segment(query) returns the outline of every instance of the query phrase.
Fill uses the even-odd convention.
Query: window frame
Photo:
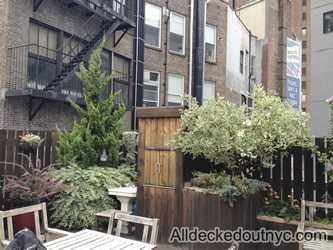
[[[302,81],[301,83],[302,87],[301,85],[302,89],[307,89],[307,85],[306,81]]]
[[[307,47],[307,41],[305,40],[303,41],[302,42],[302,49],[306,49]]]
[[[131,60],[121,55],[114,53],[112,53],[112,72],[114,72],[114,76],[112,78],[112,83],[111,90],[112,88],[112,93],[115,93],[114,86],[115,88],[115,82],[123,85],[127,86],[127,103],[123,102],[118,102],[117,99],[120,96],[116,97],[116,98],[114,102],[116,104],[121,104],[123,103],[128,106],[130,103],[129,96],[130,98],[130,75],[131,67],[130,69],[131,61]],[[117,57],[125,61],[127,61],[128,65],[127,70],[127,74],[120,72],[118,73],[121,73],[127,77],[127,80],[124,80],[116,77],[117,75],[116,76],[114,61],[115,63],[115,57]],[[123,91],[121,91],[120,94],[121,97],[123,95]]]
[[[330,14],[332,17],[333,18],[333,11],[331,11],[323,13],[323,33],[325,34],[333,32],[333,19],[332,20],[332,24],[330,28],[329,26],[330,30],[331,31],[325,31],[329,28],[325,26],[325,16]]]
[[[302,21],[306,21],[307,19],[307,14],[308,13],[304,12],[302,14]]]
[[[302,54],[302,62],[306,62],[307,60],[307,54]]]
[[[170,26],[169,43],[169,51],[171,51],[178,54],[185,55],[185,49],[186,33],[186,17],[183,15],[179,14],[175,12],[170,12]],[[172,15],[175,15],[183,18],[184,23],[183,24],[184,28],[183,30],[183,34],[181,34],[174,32],[171,31],[172,19]],[[171,33],[175,34],[179,36],[182,36],[182,52],[175,51],[170,49],[170,35]]]
[[[306,0],[302,0],[302,6],[307,6],[307,1]]]
[[[208,99],[209,99],[213,97],[215,98],[216,88],[216,83],[212,81],[208,80],[204,80],[203,85],[203,93],[202,97],[203,96],[202,104],[204,107],[206,103]],[[205,84],[212,84],[213,86],[213,95],[211,97],[205,98],[205,94],[204,96],[205,90]]]
[[[301,32],[302,36],[306,36],[307,35],[307,31],[306,27],[302,27],[302,28]]]
[[[301,97],[301,102],[304,103],[305,103],[307,98],[306,94],[302,94]]]
[[[243,74],[244,72],[244,51],[242,50],[240,50],[240,73]]]
[[[156,107],[160,106],[159,105],[160,95],[160,80],[161,82],[160,76],[160,72],[150,70],[146,70],[145,68],[144,73],[145,76],[146,72],[149,72],[149,77],[150,77],[150,73],[157,73],[158,75],[158,82],[157,80],[156,85],[152,84],[149,84],[149,82],[155,83],[155,81],[152,81],[149,79],[150,80],[147,82],[144,77],[144,81],[143,85],[145,85],[157,86],[157,101],[149,100],[145,100],[144,97],[144,93],[143,96],[143,102],[147,102],[156,103]],[[143,92],[145,91],[144,86],[143,87]],[[146,106],[143,105],[143,107],[146,107]],[[147,107],[151,107],[152,106],[147,106]]]
[[[168,106],[177,106],[175,105],[169,105],[169,96],[171,95],[176,96],[180,96],[180,97],[184,96],[184,76],[172,74],[168,74]],[[169,89],[170,83],[170,77],[174,77],[181,78],[182,80],[181,90],[181,94],[175,93],[170,93],[170,87]],[[181,105],[179,106],[183,105],[183,99],[179,105]]]
[[[213,28],[214,30],[214,41],[215,43],[214,44],[210,44],[212,43],[206,41],[206,33],[208,32],[205,32],[205,41],[204,39],[205,43],[205,61],[212,62],[216,62],[216,36],[217,27],[209,24],[206,24],[205,29],[208,28],[206,27]],[[213,50],[214,55],[213,56],[213,60],[209,59],[206,55],[206,43],[212,45],[213,45],[214,49]]]
[[[307,69],[308,68],[304,67],[302,69],[302,76],[306,76],[307,74]]]
[[[154,26],[146,23],[146,18],[144,25],[147,26],[145,25],[152,27],[157,28],[159,29],[158,40],[158,46],[153,45],[148,43],[146,43],[146,38],[144,38],[144,42],[145,46],[147,46],[155,48],[161,48],[161,31],[162,15],[162,8],[159,6],[149,3],[146,2],[145,5],[145,12],[147,12],[147,6],[152,6],[154,8],[158,8],[160,13],[159,27]],[[144,35],[145,37],[145,34]]]

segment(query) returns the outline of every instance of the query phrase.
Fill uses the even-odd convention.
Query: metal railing
[[[67,70],[65,69],[71,67],[61,59],[64,58],[69,58],[70,60],[74,58],[74,56],[63,53],[35,44],[28,45],[11,48],[8,50],[9,56],[9,86],[11,90],[18,90],[26,88],[43,90],[47,84],[55,78],[60,71]],[[68,95],[79,97],[83,97],[83,85],[80,79],[74,74],[68,82],[60,85],[59,92]],[[121,72],[114,72],[114,81],[124,85],[129,84],[130,76]],[[113,85],[111,81],[109,81],[103,92],[102,97],[103,99],[107,99],[112,90]],[[111,74],[112,70],[106,67],[101,67],[102,71],[106,71],[108,75]],[[87,66],[89,62],[82,62]]]

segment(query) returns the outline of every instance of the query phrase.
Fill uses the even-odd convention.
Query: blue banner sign
[[[286,99],[289,104],[291,104],[293,109],[300,109],[300,79],[289,75],[287,75],[286,89]]]

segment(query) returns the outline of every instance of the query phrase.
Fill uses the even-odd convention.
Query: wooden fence
[[[274,163],[276,164],[274,168],[270,169],[262,169],[262,171],[255,171],[253,174],[253,178],[265,181],[271,184],[274,190],[280,194],[281,199],[287,200],[289,195],[296,199],[302,198],[303,199],[315,201],[322,201],[323,194],[329,194],[333,199],[333,183],[328,183],[328,179],[327,174],[324,174],[324,164],[319,163],[316,158],[311,158],[311,152],[305,150],[301,148],[292,148],[287,157],[278,157]],[[192,160],[192,156],[185,155],[184,160],[184,181],[187,182],[192,178],[192,172],[195,171],[209,172],[211,169],[209,164],[206,160],[198,159]],[[316,138],[314,143],[316,144],[321,152],[327,152],[327,142],[322,138]],[[222,169],[222,167],[218,165],[217,170]]]
[[[53,163],[55,163],[55,154],[56,152],[55,147],[57,144],[59,138],[57,132],[43,131],[31,131],[31,133],[39,135],[44,140],[38,149],[33,150],[29,152],[23,152],[19,148],[18,144],[20,139],[20,135],[24,132],[19,130],[0,130],[0,179],[3,180],[3,175],[12,175],[21,176],[21,169],[18,167],[11,164],[5,164],[8,163],[16,163],[22,165],[27,169],[31,169],[31,166],[26,158],[18,153],[25,153],[31,158],[33,166],[37,166],[35,165],[39,163],[37,161],[39,158],[43,167]],[[0,194],[0,203],[7,209],[8,205]],[[3,186],[2,182],[0,185]]]
[[[333,183],[328,183],[328,178],[327,174],[324,174],[324,164],[318,162],[317,157],[311,158],[311,152],[300,148],[294,148],[290,150],[288,157],[278,157],[278,160],[275,162],[276,166],[272,169],[264,169],[260,172],[254,173],[254,178],[261,179],[271,184],[274,190],[280,193],[282,199],[286,200],[289,194],[296,199],[302,198],[302,199],[314,201],[324,201],[329,202],[328,196],[324,196],[325,194],[333,197]],[[322,138],[316,138],[315,143],[321,152],[327,152],[327,142]]]

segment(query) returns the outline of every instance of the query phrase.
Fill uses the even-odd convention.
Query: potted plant
[[[18,153],[28,160],[30,169],[27,169],[22,165],[16,163],[6,162],[0,162],[0,163],[10,165],[17,167],[21,170],[21,176],[9,175],[4,175],[3,193],[8,193],[9,195],[8,201],[11,203],[11,209],[38,204],[46,200],[50,200],[50,197],[56,193],[70,188],[72,187],[61,183],[57,183],[52,180],[52,172],[50,168],[55,165],[61,165],[59,164],[52,164],[46,167],[42,168],[41,160],[39,158],[36,167],[30,158],[26,154]],[[34,219],[33,212],[29,214],[21,215],[19,216],[29,216],[22,219],[18,216],[13,217],[14,231],[18,231],[26,227],[27,227],[34,232]],[[33,224],[28,225],[22,224],[22,222],[28,222]]]
[[[37,149],[44,140],[45,139],[41,139],[39,135],[34,135],[36,134],[31,133],[27,130],[25,135],[23,132],[21,136],[20,134],[20,139],[18,145],[21,150],[26,151],[30,151],[34,149]]]

